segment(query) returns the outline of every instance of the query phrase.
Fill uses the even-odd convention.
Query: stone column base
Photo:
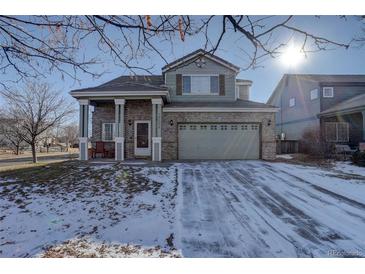
[[[115,137],[115,160],[120,161],[124,161],[124,137]]]
[[[79,160],[88,160],[88,137],[79,137]]]
[[[161,137],[152,137],[152,161],[161,161]]]

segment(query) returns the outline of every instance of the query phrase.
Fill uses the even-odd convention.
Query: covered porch
[[[161,161],[161,125],[162,105],[170,101],[168,89],[164,84],[164,78],[160,75],[142,75],[138,76],[121,76],[103,84],[95,87],[73,90],[69,94],[79,101],[79,136],[80,160],[87,160],[92,157],[103,158],[110,158],[120,161],[138,158],[156,161]]]
[[[113,158],[118,161],[122,161],[126,159],[146,159],[154,161],[161,161],[161,121],[163,98],[157,97],[120,97],[111,99],[99,98],[79,99],[80,109],[80,160],[87,160],[91,158]],[[91,130],[88,128],[91,124]]]
[[[354,148],[361,148],[365,142],[365,93],[364,95],[360,95],[340,103],[331,108],[321,112],[319,115],[321,122],[321,126],[322,136],[325,142],[330,143],[335,143],[346,144]]]

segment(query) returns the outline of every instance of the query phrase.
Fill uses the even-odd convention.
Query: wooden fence
[[[276,143],[276,153],[279,154],[285,154],[298,153],[299,151],[299,141],[295,140],[277,140]]]

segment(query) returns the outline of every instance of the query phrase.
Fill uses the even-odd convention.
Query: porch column
[[[88,160],[88,131],[89,111],[89,100],[85,99],[79,100],[80,109],[79,130],[79,159],[82,160]]]
[[[122,161],[124,160],[124,111],[125,99],[115,99],[115,160]]]
[[[363,120],[361,121],[363,121],[362,126],[362,139],[365,143],[365,110],[363,111],[362,112],[362,116]]]
[[[161,125],[162,105],[162,99],[152,99],[152,161],[161,161]]]

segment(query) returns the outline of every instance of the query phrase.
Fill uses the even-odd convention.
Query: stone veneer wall
[[[178,145],[177,141],[178,137],[178,123],[191,122],[256,122],[262,124],[261,133],[262,144],[261,147],[261,158],[269,160],[275,158],[276,149],[275,134],[275,117],[274,113],[172,113],[162,112],[162,160],[174,160],[178,159]],[[152,120],[152,107],[151,100],[126,100],[125,109],[125,159],[134,159],[134,120]],[[89,139],[93,142],[102,140],[102,123],[109,122],[114,123],[115,119],[115,112],[114,103],[104,103],[95,106],[92,118],[92,137]],[[267,126],[267,120],[271,120],[271,126]],[[114,142],[106,144],[114,148]],[[170,125],[170,120],[173,120],[173,126]]]
[[[126,100],[124,116],[124,120],[125,144],[125,159],[134,159],[134,120],[152,120],[152,105],[151,100]],[[106,122],[115,123],[115,107],[114,103],[100,103],[94,107],[94,111],[92,117],[92,137],[90,138],[91,142],[102,141],[102,123],[108,123]],[[110,146],[114,148],[114,142],[106,143],[106,146]],[[152,140],[151,143],[152,146]]]
[[[276,152],[275,129],[275,113],[265,113],[261,112],[253,113],[213,113],[193,112],[177,113],[163,112],[162,119],[162,160],[174,160],[178,159],[178,123],[201,122],[214,122],[218,123],[227,122],[227,123],[234,122],[256,122],[261,124],[261,158],[267,160],[275,159]],[[271,120],[271,125],[268,127],[268,121]],[[173,126],[169,125],[171,120],[173,121]]]

